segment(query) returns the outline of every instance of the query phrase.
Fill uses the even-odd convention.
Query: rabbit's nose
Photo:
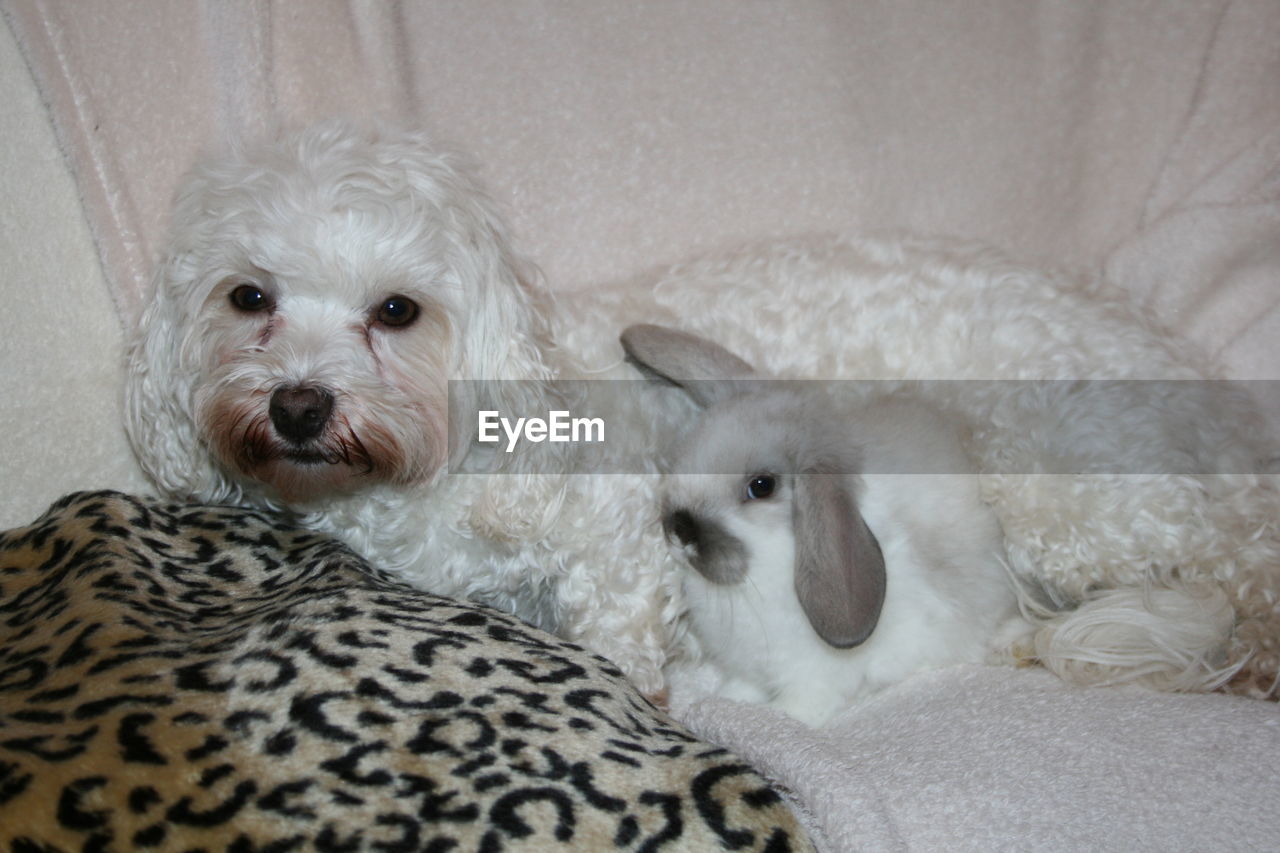
[[[697,546],[700,538],[700,526],[691,513],[682,509],[673,512],[667,517],[665,525],[667,534],[675,536],[683,545],[690,545]]]

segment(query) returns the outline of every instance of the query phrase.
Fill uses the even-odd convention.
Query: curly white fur
[[[510,251],[503,224],[464,170],[418,135],[394,131],[365,132],[328,122],[277,145],[237,152],[198,166],[178,193],[167,250],[155,276],[155,294],[131,354],[127,406],[130,436],[145,469],[165,492],[210,500],[287,506],[316,528],[336,533],[381,566],[426,589],[474,597],[505,608],[611,656],[646,690],[657,693],[674,606],[664,587],[671,573],[657,530],[633,522],[652,513],[645,487],[628,488],[627,477],[573,477],[573,459],[553,473],[526,472],[499,456],[497,473],[459,473],[482,452],[456,437],[470,433],[449,421],[448,379],[524,380],[460,385],[491,397],[453,408],[545,413],[554,393],[544,380],[573,373],[572,363],[553,351],[534,273]],[[296,441],[283,434],[271,410],[280,389],[310,388],[333,399],[321,434]],[[417,305],[417,321],[399,327],[379,320],[379,309],[393,296]],[[248,287],[267,307],[247,311],[232,300],[237,289]]]
[[[498,474],[449,473],[489,465],[447,420],[448,378],[521,379],[477,386],[496,398],[472,401],[501,411],[538,412],[556,397],[552,378],[636,376],[623,367],[616,334],[625,324],[647,321],[681,326],[727,345],[772,374],[817,377],[920,378],[1190,378],[1206,375],[1173,344],[1096,286],[1078,286],[1013,266],[987,251],[947,243],[834,240],[777,244],[675,267],[651,282],[596,290],[553,305],[531,268],[511,251],[503,223],[463,168],[419,134],[327,123],[272,145],[238,151],[197,167],[180,190],[152,301],[132,347],[126,409],[131,440],[146,470],[164,492],[210,500],[287,506],[414,584],[491,601],[580,641],[617,662],[645,691],[658,692],[681,604],[672,580],[679,570],[661,536],[654,469],[673,429],[691,413],[676,392],[620,401],[617,423],[632,425],[630,475],[582,476],[583,463],[568,450],[561,473],[534,473],[500,462]],[[1178,686],[1206,687],[1220,680],[1220,664],[1248,661],[1246,672],[1280,673],[1276,601],[1280,509],[1274,480],[1260,476],[1239,398],[1155,401],[1122,419],[1127,440],[1109,444],[1095,423],[1072,421],[1072,411],[1098,411],[1065,394],[1045,399],[967,398],[950,402],[980,428],[971,451],[986,474],[983,493],[1001,519],[1014,572],[1057,597],[1035,649],[1051,666],[1085,680],[1137,673],[1155,684],[1195,662]],[[1074,633],[1065,626],[1107,590],[1185,589],[1219,589],[1234,610],[1234,634],[1211,607],[1212,642],[1148,630],[1149,641],[1098,650],[1107,632]],[[300,386],[324,388],[334,407],[323,432],[301,449],[280,438],[269,411],[275,391]],[[1112,447],[1141,448],[1149,475],[1027,476],[1026,471],[1057,470],[1064,447],[1101,471]],[[419,305],[418,321],[402,329],[379,321],[379,307],[394,295]],[[1164,610],[1132,596],[1108,618],[1134,626]],[[261,291],[271,309],[245,312],[230,301],[241,284]]]
[[[754,365],[776,375],[889,380],[1062,380],[1050,381],[911,384],[974,428],[969,448],[981,473],[983,495],[1002,523],[1011,571],[1023,582],[1024,606],[1039,629],[1011,651],[1017,659],[1033,657],[1077,683],[1140,682],[1160,689],[1209,690],[1224,686],[1249,695],[1275,695],[1280,667],[1280,478],[1263,472],[1276,451],[1245,392],[1224,383],[1198,381],[1214,375],[1178,342],[1145,322],[1126,299],[1096,282],[1074,282],[1014,265],[990,249],[951,242],[907,239],[791,243],[694,262],[666,272],[653,287],[659,303],[679,308],[680,326],[727,345]],[[1080,379],[1161,381],[1073,382]]]

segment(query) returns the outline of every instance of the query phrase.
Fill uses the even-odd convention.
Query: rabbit
[[[1002,530],[992,510],[980,498],[975,470],[962,445],[963,429],[924,401],[889,394],[858,400],[842,400],[837,392],[863,390],[874,383],[781,382],[761,380],[747,362],[708,340],[656,325],[627,327],[620,338],[628,359],[648,375],[680,386],[703,411],[673,455],[662,488],[664,530],[692,567],[682,578],[690,631],[725,681],[718,692],[731,699],[765,703],[817,727],[848,705],[920,670],[998,659],[1027,630],[1004,559]]]

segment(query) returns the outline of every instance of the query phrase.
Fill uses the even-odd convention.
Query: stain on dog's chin
[[[271,495],[288,506],[303,507],[354,494],[377,485],[412,487],[428,481],[437,474],[438,466],[427,466],[422,469],[383,465],[364,466],[327,458],[319,453],[296,452],[252,461],[241,459],[237,467],[242,476],[258,483]]]

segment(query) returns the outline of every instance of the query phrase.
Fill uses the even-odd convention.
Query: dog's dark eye
[[[749,500],[757,500],[770,497],[775,492],[777,485],[776,476],[769,474],[757,474],[747,481],[746,495]]]
[[[403,327],[412,323],[418,317],[419,309],[415,302],[405,297],[396,295],[386,299],[378,308],[376,314],[376,320],[384,325],[394,327]]]
[[[256,312],[270,307],[271,300],[262,289],[252,284],[241,284],[233,289],[230,294],[230,301],[236,309],[246,312]]]

